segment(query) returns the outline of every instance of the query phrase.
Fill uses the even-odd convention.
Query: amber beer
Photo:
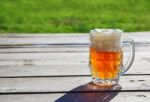
[[[90,48],[90,60],[92,75],[93,77],[103,79],[110,79],[117,78],[117,76],[121,67],[122,67],[122,61],[123,63],[122,59],[123,60],[122,58],[123,52],[121,51],[116,52],[114,51],[115,52],[111,51],[97,51],[96,49],[92,48]]]
[[[93,80],[92,80],[94,84],[105,86],[118,84],[119,76],[124,74],[130,67],[132,65],[134,58],[135,51],[134,48],[134,42],[131,40],[123,40],[123,31],[118,29],[95,29],[90,31],[90,41],[89,60],[89,65],[90,67]],[[123,66],[123,57],[122,44],[125,43],[129,45],[130,45],[130,56],[125,66]]]

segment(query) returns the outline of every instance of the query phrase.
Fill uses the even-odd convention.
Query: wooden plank
[[[0,67],[0,77],[17,77],[28,76],[26,77],[31,76],[59,76],[74,75],[90,75],[90,68],[89,70],[88,65],[62,65],[64,66],[60,65],[55,65],[43,66],[39,65],[41,66],[16,66]],[[141,69],[140,67],[139,71]],[[136,73],[135,71],[134,73]]]
[[[89,47],[86,47],[89,45],[85,46],[87,45],[80,46],[82,45],[76,46],[62,46],[56,45],[58,46],[37,46],[39,47],[35,46],[36,47],[32,46],[26,46],[28,47],[24,46],[9,46],[7,47],[3,46],[3,48],[0,48],[0,53],[48,53],[59,52],[57,53],[62,52],[67,52],[65,53],[72,52],[87,52],[89,51]],[[144,46],[143,48],[139,48],[141,49],[145,48]],[[148,47],[150,48],[149,45]]]
[[[52,35],[47,35],[44,37],[45,36],[41,37],[42,36],[37,37],[38,35],[37,36],[35,35],[30,36],[28,35],[21,36],[17,35],[19,36],[13,35],[9,36],[5,35],[4,37],[4,35],[0,37],[0,43],[1,45],[6,44],[19,44],[17,43],[22,44],[35,44],[50,43],[89,43],[89,38],[88,36],[90,35],[86,34],[75,34],[75,33],[71,35],[58,34]],[[125,33],[124,36],[125,38],[129,38],[127,37],[134,39],[136,43],[137,42],[150,43],[149,37],[150,38],[149,32],[145,33]]]
[[[0,52],[0,60],[26,60],[24,59],[30,60],[34,59],[39,60],[47,60],[45,59],[50,60],[63,60],[61,59],[68,60],[72,60],[70,59],[74,58],[74,60],[79,60],[80,56],[82,60],[83,59],[88,59],[88,52],[80,52],[76,53],[72,52],[68,53],[67,52],[63,53],[58,53],[55,52],[51,53],[39,53],[41,54],[37,53],[5,53],[7,54],[3,53],[1,54]]]
[[[16,38],[18,37],[12,38],[3,38],[5,37],[1,38],[0,37],[0,42],[1,46],[3,44],[42,44],[57,43],[85,43],[89,42],[88,39],[88,37],[80,36],[82,37],[78,36],[80,37],[76,36],[75,37],[69,36],[71,37],[66,36],[62,37],[57,36],[55,37],[42,37],[38,38],[40,37],[30,38],[31,37],[27,38]]]
[[[51,65],[49,66],[18,66],[4,67],[0,67],[0,77],[5,77],[9,76],[7,77],[12,76],[10,77],[17,76],[51,76],[66,75],[80,75],[85,74],[83,75],[88,75],[90,74],[89,69],[87,65],[66,65],[62,66],[58,65]],[[76,73],[74,73],[72,72],[76,71]],[[78,70],[80,71],[77,71]]]
[[[73,45],[75,46],[71,45],[70,46],[64,45],[50,46],[46,45],[48,46],[0,46],[0,53],[52,53],[56,52],[54,53],[59,52],[57,53],[64,52],[68,52],[66,53],[72,52],[76,53],[77,52],[88,52],[89,50],[89,49],[88,45],[75,45],[77,46]],[[140,46],[136,46],[135,49],[137,51],[144,51],[142,52],[150,51],[150,45],[148,46],[149,45],[145,46],[147,45],[144,45]],[[126,47],[125,46],[124,50],[127,51],[126,49],[128,48]]]
[[[23,93],[36,92],[70,92],[68,91],[74,92],[97,91],[101,91],[101,89],[99,87],[95,86],[92,85],[94,84],[89,84],[92,78],[87,76],[88,77],[83,77],[84,76],[80,77],[44,77],[38,78],[40,77],[24,78],[0,78],[0,93],[15,93],[19,92]],[[142,76],[122,76],[119,83],[124,91],[135,90],[142,90],[140,91],[146,90],[150,90],[150,81],[149,79],[150,75],[146,75]],[[117,88],[116,90],[118,90]]]
[[[85,65],[85,63],[78,64],[80,63],[69,63],[73,65],[58,65],[57,61],[55,64],[56,65],[50,65],[48,61],[47,64],[48,65],[43,65],[42,64],[46,64],[44,61],[39,63],[38,62],[33,64],[41,64],[42,65],[37,65],[29,65],[32,64],[28,62],[24,63],[20,63],[20,62],[17,64],[17,61],[14,65],[14,63],[8,63],[8,62],[1,64],[0,71],[0,77],[8,77],[31,76],[59,76],[76,75],[90,75],[90,68],[88,66],[87,61]],[[125,74],[150,74],[150,70],[149,65],[150,67],[150,62],[146,61],[148,59],[141,59],[140,61],[136,60],[133,64],[129,71]],[[24,66],[21,65],[25,64],[24,65]],[[1,66],[4,65],[6,66]],[[15,65],[19,65],[17,66]]]
[[[82,53],[82,55],[78,54],[76,56],[76,53],[72,54],[68,53],[67,56],[64,54],[59,53],[55,53],[55,54],[51,56],[53,58],[46,59],[47,56],[45,54],[45,59],[41,58],[44,56],[39,56],[39,60],[33,59],[35,60],[29,58],[23,59],[21,60],[22,57],[19,53],[18,57],[13,55],[11,60],[8,59],[10,56],[5,59],[6,60],[1,59],[0,64],[0,77],[17,76],[49,76],[68,75],[90,75],[90,73],[88,65],[88,54]],[[149,70],[150,62],[150,57],[149,52],[137,52],[136,55],[135,60],[132,66],[128,72],[126,73],[129,74],[150,74],[150,68]],[[27,55],[28,54],[24,54],[24,57],[28,57],[29,55],[33,56],[31,54]],[[57,54],[58,57],[54,59],[55,55]],[[73,58],[74,60],[71,59]],[[11,55],[10,53],[9,55]],[[17,59],[19,60],[16,60]],[[75,72],[77,73],[74,73]]]
[[[88,64],[89,55],[88,52],[84,52],[80,53],[82,52],[77,53],[72,52],[68,53],[40,53],[42,54],[36,53],[14,53],[0,54],[0,65],[3,66],[4,66],[5,63],[8,63],[8,67],[10,62],[11,65],[11,63],[15,65],[15,64],[18,65],[67,65],[84,64]],[[144,63],[149,63],[149,59],[150,57],[149,52],[136,52],[135,61],[135,62],[139,63],[144,61]],[[124,53],[124,60],[126,60],[128,56],[127,53]]]
[[[23,60],[0,60],[0,67],[7,66],[23,66],[38,65],[85,65],[88,63],[83,60],[74,60],[74,62],[69,60],[70,59],[66,60],[61,59],[59,60],[51,60],[53,59],[49,60],[38,60],[34,59],[36,60],[25,59]]]
[[[70,37],[71,36],[86,36],[90,33],[6,33],[8,34],[4,33],[5,34],[1,33],[0,32],[0,37],[9,38],[18,38],[16,37],[23,38],[27,38],[25,37],[29,38],[28,37],[32,38],[33,36],[33,38],[37,37],[41,37],[39,38],[44,37],[53,37],[60,36],[61,37],[66,36]],[[127,36],[148,36],[150,33],[149,31],[144,31],[146,32],[124,32],[124,35]]]
[[[77,53],[71,52],[64,52],[62,53],[55,52],[51,53],[0,53],[0,59],[1,61],[10,60],[63,60],[61,59],[66,60],[75,61],[76,60],[79,61],[81,60],[88,61],[89,53],[90,52],[75,52]],[[141,52],[136,52],[136,58],[141,59],[139,58],[146,57],[150,57],[149,52],[149,51],[142,52],[140,51]],[[128,54],[128,52],[124,52],[124,56],[127,56]],[[75,60],[72,60],[71,59],[73,58]]]
[[[59,35],[62,36],[74,36],[83,35],[84,37],[85,34],[89,34],[87,33],[0,33],[0,37],[6,37],[4,36],[9,37],[17,36],[22,37],[40,37],[55,36]],[[128,34],[139,35],[146,35],[150,33],[149,31],[142,31],[144,32],[140,31],[138,32],[124,32],[124,34]]]
[[[0,101],[3,102],[55,102],[53,101],[58,102],[101,102],[100,100],[104,100],[102,102],[105,100],[102,99],[104,99],[110,102],[143,102],[149,102],[150,100],[150,92],[118,92],[120,93],[114,92],[116,93],[108,92],[103,93],[105,92],[101,92],[97,93],[70,93],[64,94],[66,93],[47,94],[27,94],[5,95],[0,95]]]

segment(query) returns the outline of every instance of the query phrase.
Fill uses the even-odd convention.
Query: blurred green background
[[[44,33],[51,32],[62,32],[60,33],[67,32],[89,32],[90,29],[97,28],[118,28],[123,29],[123,30],[128,32],[133,31],[150,31],[150,0],[0,0],[0,33],[16,32],[21,33],[35,33],[40,32]]]

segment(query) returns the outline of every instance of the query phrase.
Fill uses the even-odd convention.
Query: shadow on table
[[[119,90],[121,90],[121,86],[119,85],[114,86],[110,87],[102,87],[95,85],[91,82],[91,83],[86,84],[73,89],[67,93],[63,96],[56,100],[55,102],[108,102],[112,99],[118,94]]]

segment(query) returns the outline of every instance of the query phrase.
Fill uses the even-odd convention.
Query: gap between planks
[[[92,77],[86,76],[88,77],[50,77],[32,78],[0,78],[0,93],[19,93],[42,92],[79,92],[100,91],[104,91],[98,88],[100,87],[94,86],[93,85],[88,83],[91,82]],[[144,75],[146,76],[124,76],[120,77],[120,79],[119,83],[122,88],[121,90],[124,91],[130,91],[128,90],[135,91],[150,91],[150,82],[149,75]],[[117,89],[115,90],[119,90],[121,89]],[[113,91],[114,90],[110,89],[111,90]]]

